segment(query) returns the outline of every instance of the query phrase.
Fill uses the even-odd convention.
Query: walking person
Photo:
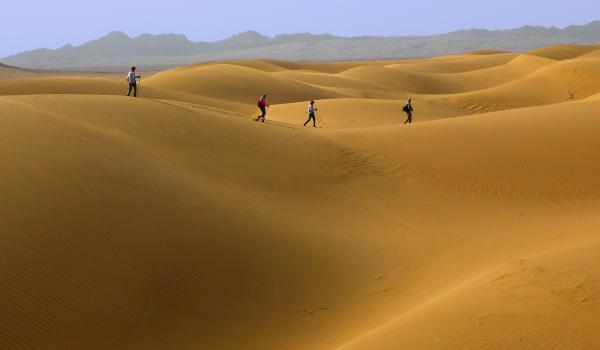
[[[131,67],[131,71],[129,72],[126,80],[128,81],[129,85],[129,90],[127,96],[131,96],[132,89],[134,92],[134,97],[137,97],[138,87],[137,83],[137,79],[138,79],[142,78],[140,77],[142,76],[136,75],[136,67]]]
[[[316,121],[316,116],[315,114],[317,110],[314,105],[315,105],[315,100],[311,101],[308,107],[308,112],[309,116],[308,120],[304,123],[304,128],[312,119],[313,123],[313,127],[317,128]]]
[[[412,117],[414,110],[412,104],[412,99],[409,98],[406,104],[403,108],[403,111],[407,114],[407,118],[404,124],[411,124],[412,122]]]
[[[258,104],[258,108],[260,109],[261,113],[261,115],[255,120],[259,121],[262,119],[263,124],[266,120],[267,109],[269,106],[269,105],[266,100],[267,99],[267,95],[264,95],[259,99]]]

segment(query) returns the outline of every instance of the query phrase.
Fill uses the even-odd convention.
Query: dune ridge
[[[0,257],[0,347],[11,349],[313,349],[317,350],[450,349],[590,349],[600,346],[600,268],[598,264],[600,216],[600,118],[600,59],[594,46],[554,46],[522,54],[488,51],[408,61],[341,62],[223,61],[182,67],[142,77],[141,98],[125,98],[124,76],[43,73],[14,70],[0,77],[0,231],[4,240]],[[315,99],[325,126],[319,129],[303,128],[308,100]],[[268,93],[271,106],[266,123],[252,122],[258,95]],[[405,125],[401,109],[408,97],[414,98],[416,124]]]

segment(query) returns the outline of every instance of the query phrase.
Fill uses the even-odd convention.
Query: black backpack
[[[408,113],[409,111],[410,113],[410,109],[408,104],[407,104],[403,107],[403,111]]]

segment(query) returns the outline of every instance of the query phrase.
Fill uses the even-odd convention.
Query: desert
[[[420,59],[324,62],[261,60],[218,60],[143,74],[138,98],[126,97],[125,74],[26,70],[8,66],[0,66],[0,229],[3,239],[0,257],[0,343],[4,349],[282,349],[349,350],[429,349],[600,349],[600,162],[600,45],[557,45],[524,52],[488,50]],[[257,122],[257,99],[266,93],[270,105],[265,123]],[[303,126],[311,99],[317,108],[318,127]],[[414,123],[406,125],[403,107],[410,97],[414,107]]]

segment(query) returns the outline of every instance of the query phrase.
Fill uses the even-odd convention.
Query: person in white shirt
[[[315,113],[317,110],[314,105],[316,103],[313,101],[311,101],[308,107],[308,111],[309,117],[308,119],[304,124],[305,127],[312,119],[313,123],[313,127],[317,127],[316,124],[316,117]]]
[[[136,75],[136,67],[131,67],[131,71],[129,72],[126,80],[128,81],[129,85],[129,90],[127,96],[131,95],[132,89],[134,92],[134,97],[137,97],[137,93],[138,89],[137,84],[137,79],[141,78],[141,76]]]

